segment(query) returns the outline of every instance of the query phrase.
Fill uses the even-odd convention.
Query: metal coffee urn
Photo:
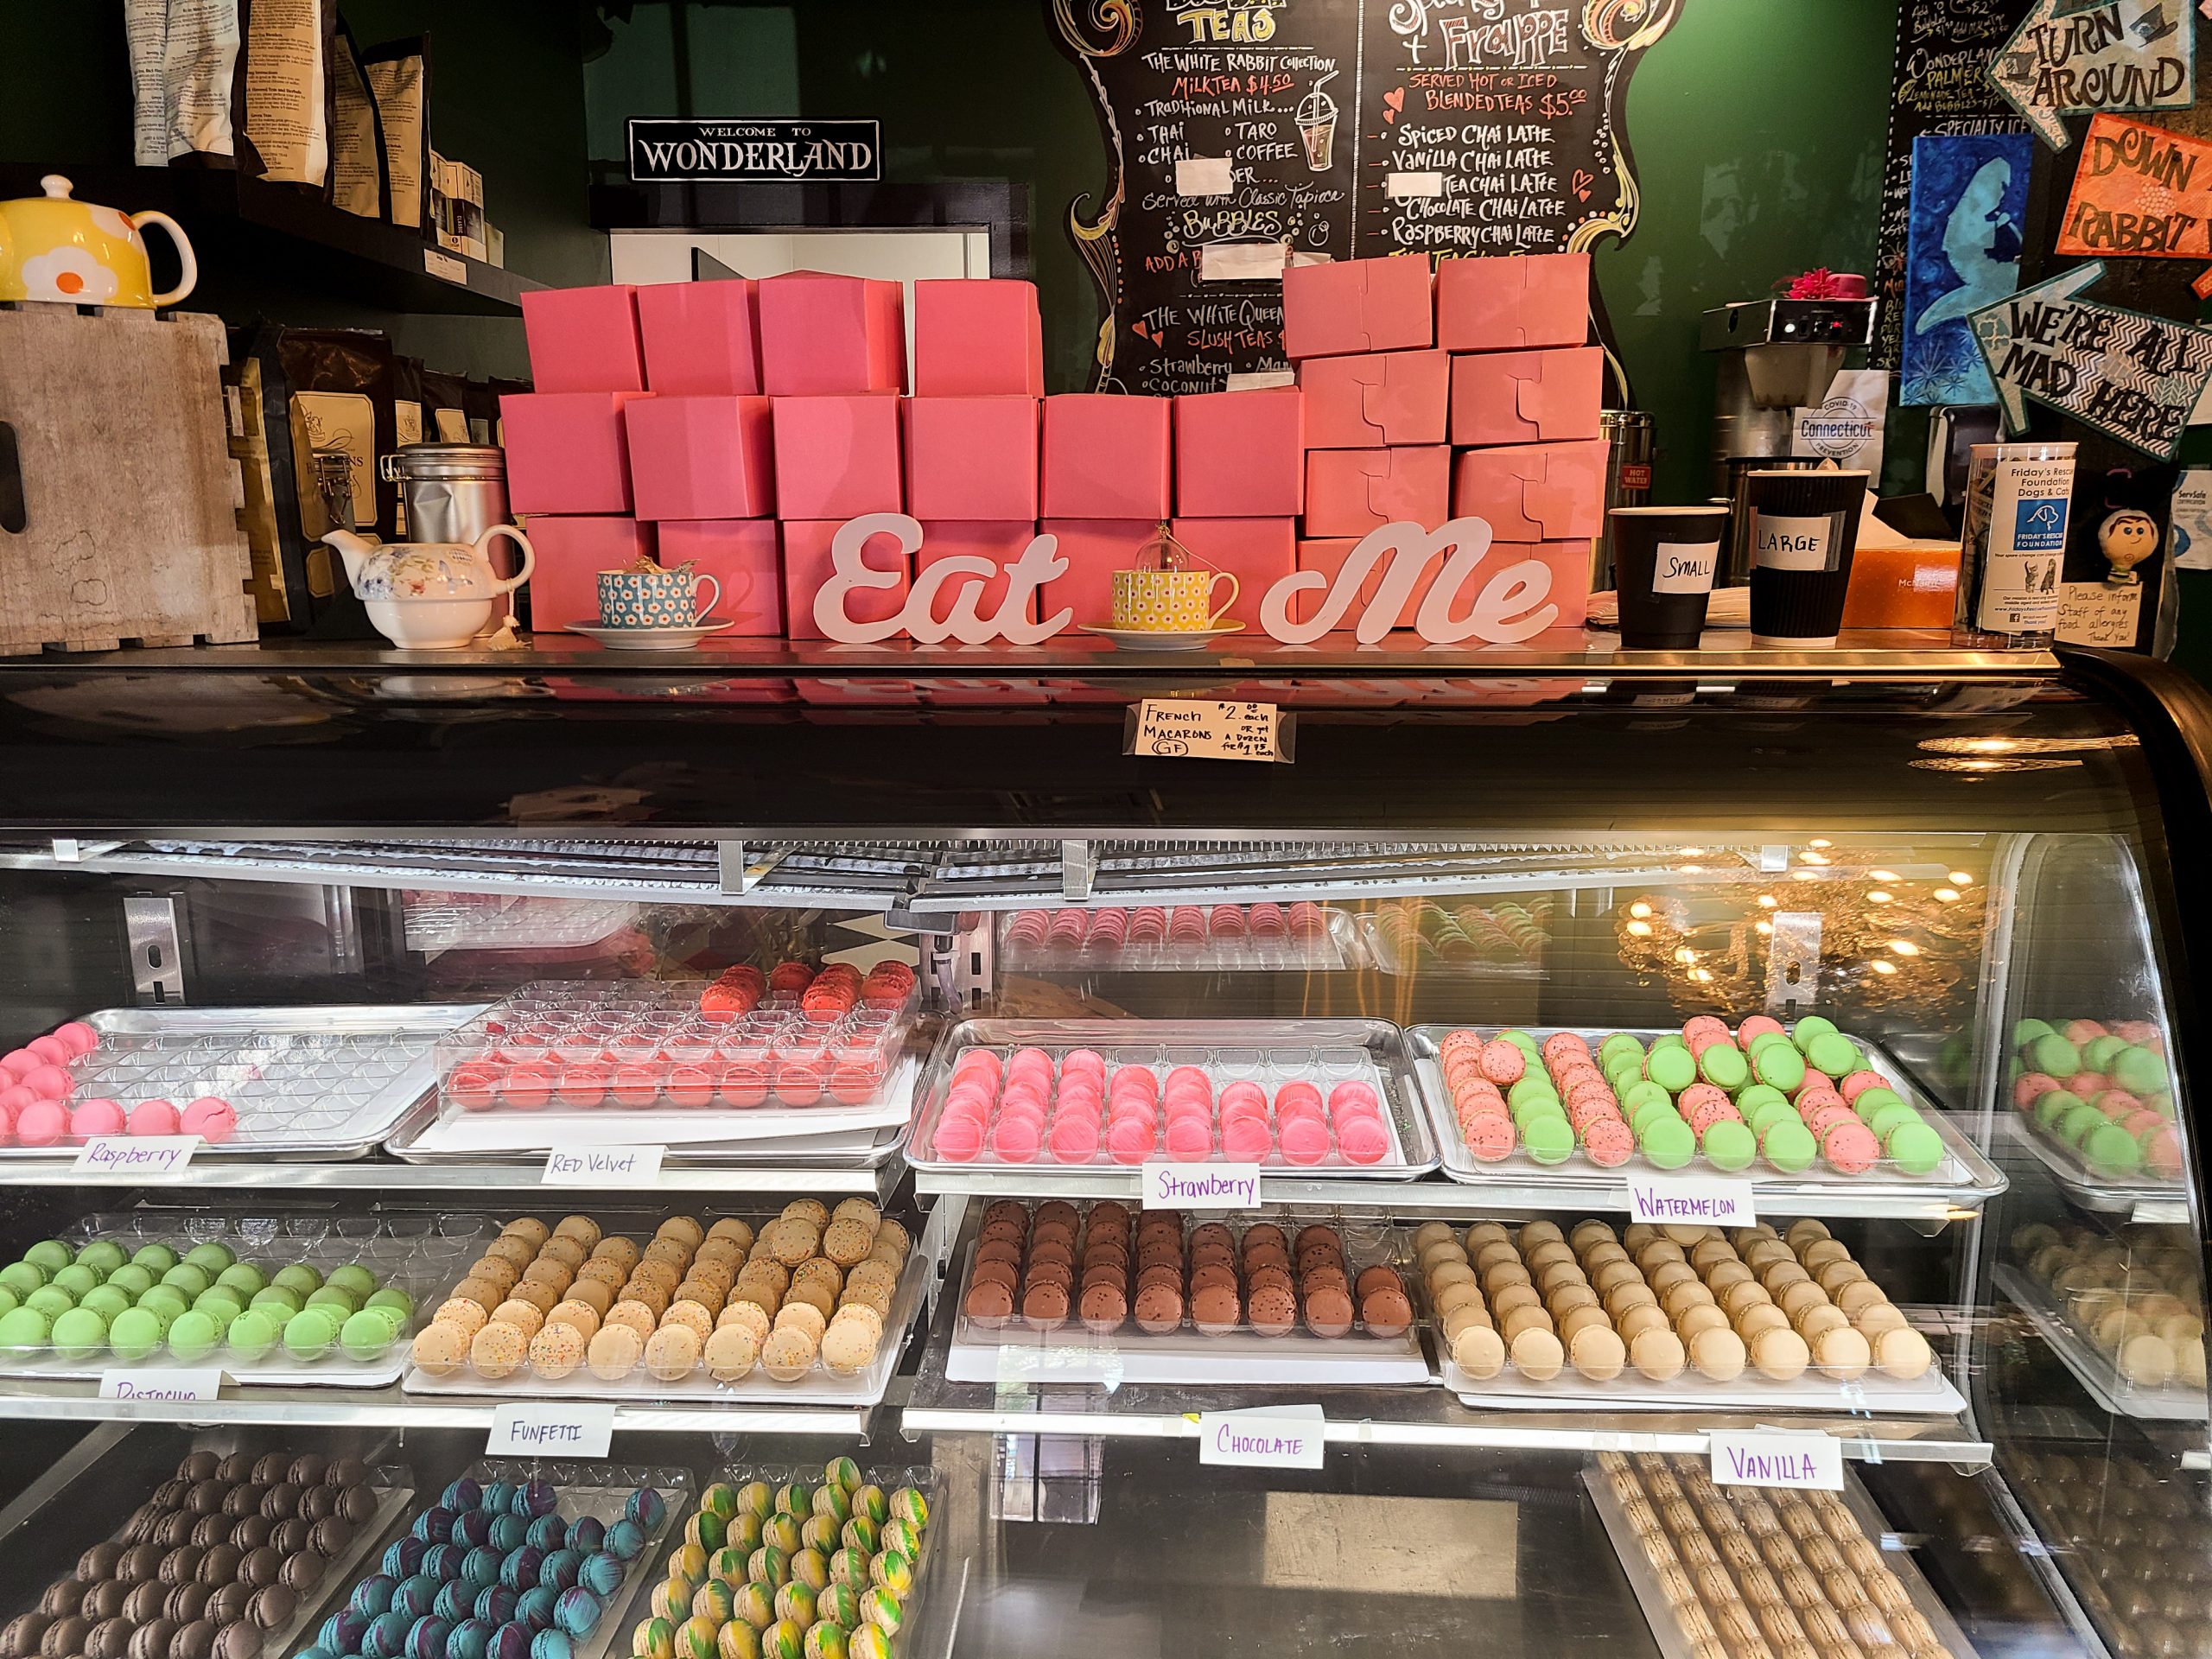
[[[1644,410],[1609,410],[1600,412],[1600,435],[1609,442],[1605,500],[1605,508],[1646,505],[1649,499],[1655,446],[1652,416]],[[1614,586],[1610,518],[1592,549],[1592,591],[1606,591]]]

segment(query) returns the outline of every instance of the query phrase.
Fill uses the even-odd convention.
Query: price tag
[[[1201,247],[1200,279],[1202,283],[1224,282],[1280,281],[1288,257],[1287,245],[1281,242],[1212,243]]]
[[[1315,1404],[1199,1414],[1201,1465],[1268,1468],[1321,1469],[1325,1455],[1325,1421],[1323,1408]]]
[[[657,1182],[667,1148],[664,1145],[556,1147],[550,1152],[540,1179],[543,1185],[604,1187],[649,1185]]]
[[[425,248],[423,254],[425,273],[447,282],[465,286],[467,281],[467,266],[461,259],[437,250]]]
[[[495,1408],[486,1455],[525,1457],[557,1456],[582,1459],[602,1459],[608,1455],[616,1408],[613,1403],[537,1402],[501,1403]]]
[[[1256,1163],[1223,1163],[1193,1164],[1150,1160],[1142,1165],[1143,1185],[1142,1208],[1149,1210],[1209,1211],[1248,1211],[1260,1207],[1261,1166]]]
[[[1234,187],[1231,161],[1226,157],[1185,157],[1176,162],[1176,186],[1178,195],[1187,198],[1224,196],[1233,194]]]
[[[1253,391],[1293,387],[1298,384],[1294,370],[1258,370],[1230,372],[1226,377],[1224,389],[1227,391]]]
[[[1285,723],[1277,705],[1272,703],[1144,698],[1131,707],[1125,725],[1124,753],[1159,757],[1224,759],[1287,763],[1291,758]]]
[[[1636,1221],[1655,1224],[1748,1226],[1756,1223],[1753,1186],[1751,1181],[1703,1177],[1633,1176],[1628,1182],[1632,1217]]]
[[[1709,1436],[1712,1480],[1718,1484],[1834,1491],[1841,1491],[1844,1485],[1840,1444],[1825,1433],[1772,1430],[1732,1432],[1713,1431]]]
[[[149,1402],[196,1402],[213,1400],[219,1395],[224,1373],[219,1369],[200,1370],[151,1369],[148,1370],[110,1370],[100,1373],[98,1397],[104,1400]]]
[[[89,1138],[79,1150],[73,1166],[76,1173],[156,1176],[176,1174],[188,1166],[203,1138],[194,1134],[168,1136],[98,1135]]]
[[[1444,175],[1438,171],[1392,171],[1386,175],[1386,194],[1389,199],[1441,198],[1445,193]]]
[[[2062,582],[2055,637],[2060,643],[2113,649],[2133,649],[2137,639],[2144,587],[2140,583],[2118,587],[2101,582]]]

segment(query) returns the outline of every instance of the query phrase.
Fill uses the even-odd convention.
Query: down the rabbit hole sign
[[[1348,632],[1371,645],[1403,626],[1431,645],[1511,644],[1581,618],[1578,565],[1587,551],[1547,557],[1553,549],[1495,543],[1490,524],[1478,518],[1463,518],[1431,529],[1408,521],[1381,526],[1358,542],[1334,570],[1304,569],[1281,576],[1260,595],[1255,614],[1267,636],[1287,645],[1310,645],[1332,633]],[[1077,618],[1061,583],[1070,569],[1053,534],[1039,534],[1007,562],[958,553],[927,559],[922,524],[906,514],[880,513],[847,520],[833,536],[829,571],[811,597],[811,614],[821,636],[837,643],[867,645],[906,637],[923,644],[1036,645],[1079,624],[1103,624],[1107,617]]]

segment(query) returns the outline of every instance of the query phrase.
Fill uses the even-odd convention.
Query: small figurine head
[[[2107,581],[2119,584],[2132,583],[2139,580],[2133,573],[2134,567],[2158,552],[2160,533],[2156,521],[2149,513],[2135,509],[2120,509],[2106,516],[2098,530],[2100,550],[2112,569]]]

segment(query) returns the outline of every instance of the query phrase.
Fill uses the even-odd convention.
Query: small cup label
[[[1685,543],[1661,542],[1656,548],[1652,592],[1663,594],[1693,594],[1710,592],[1714,580],[1719,543]]]

